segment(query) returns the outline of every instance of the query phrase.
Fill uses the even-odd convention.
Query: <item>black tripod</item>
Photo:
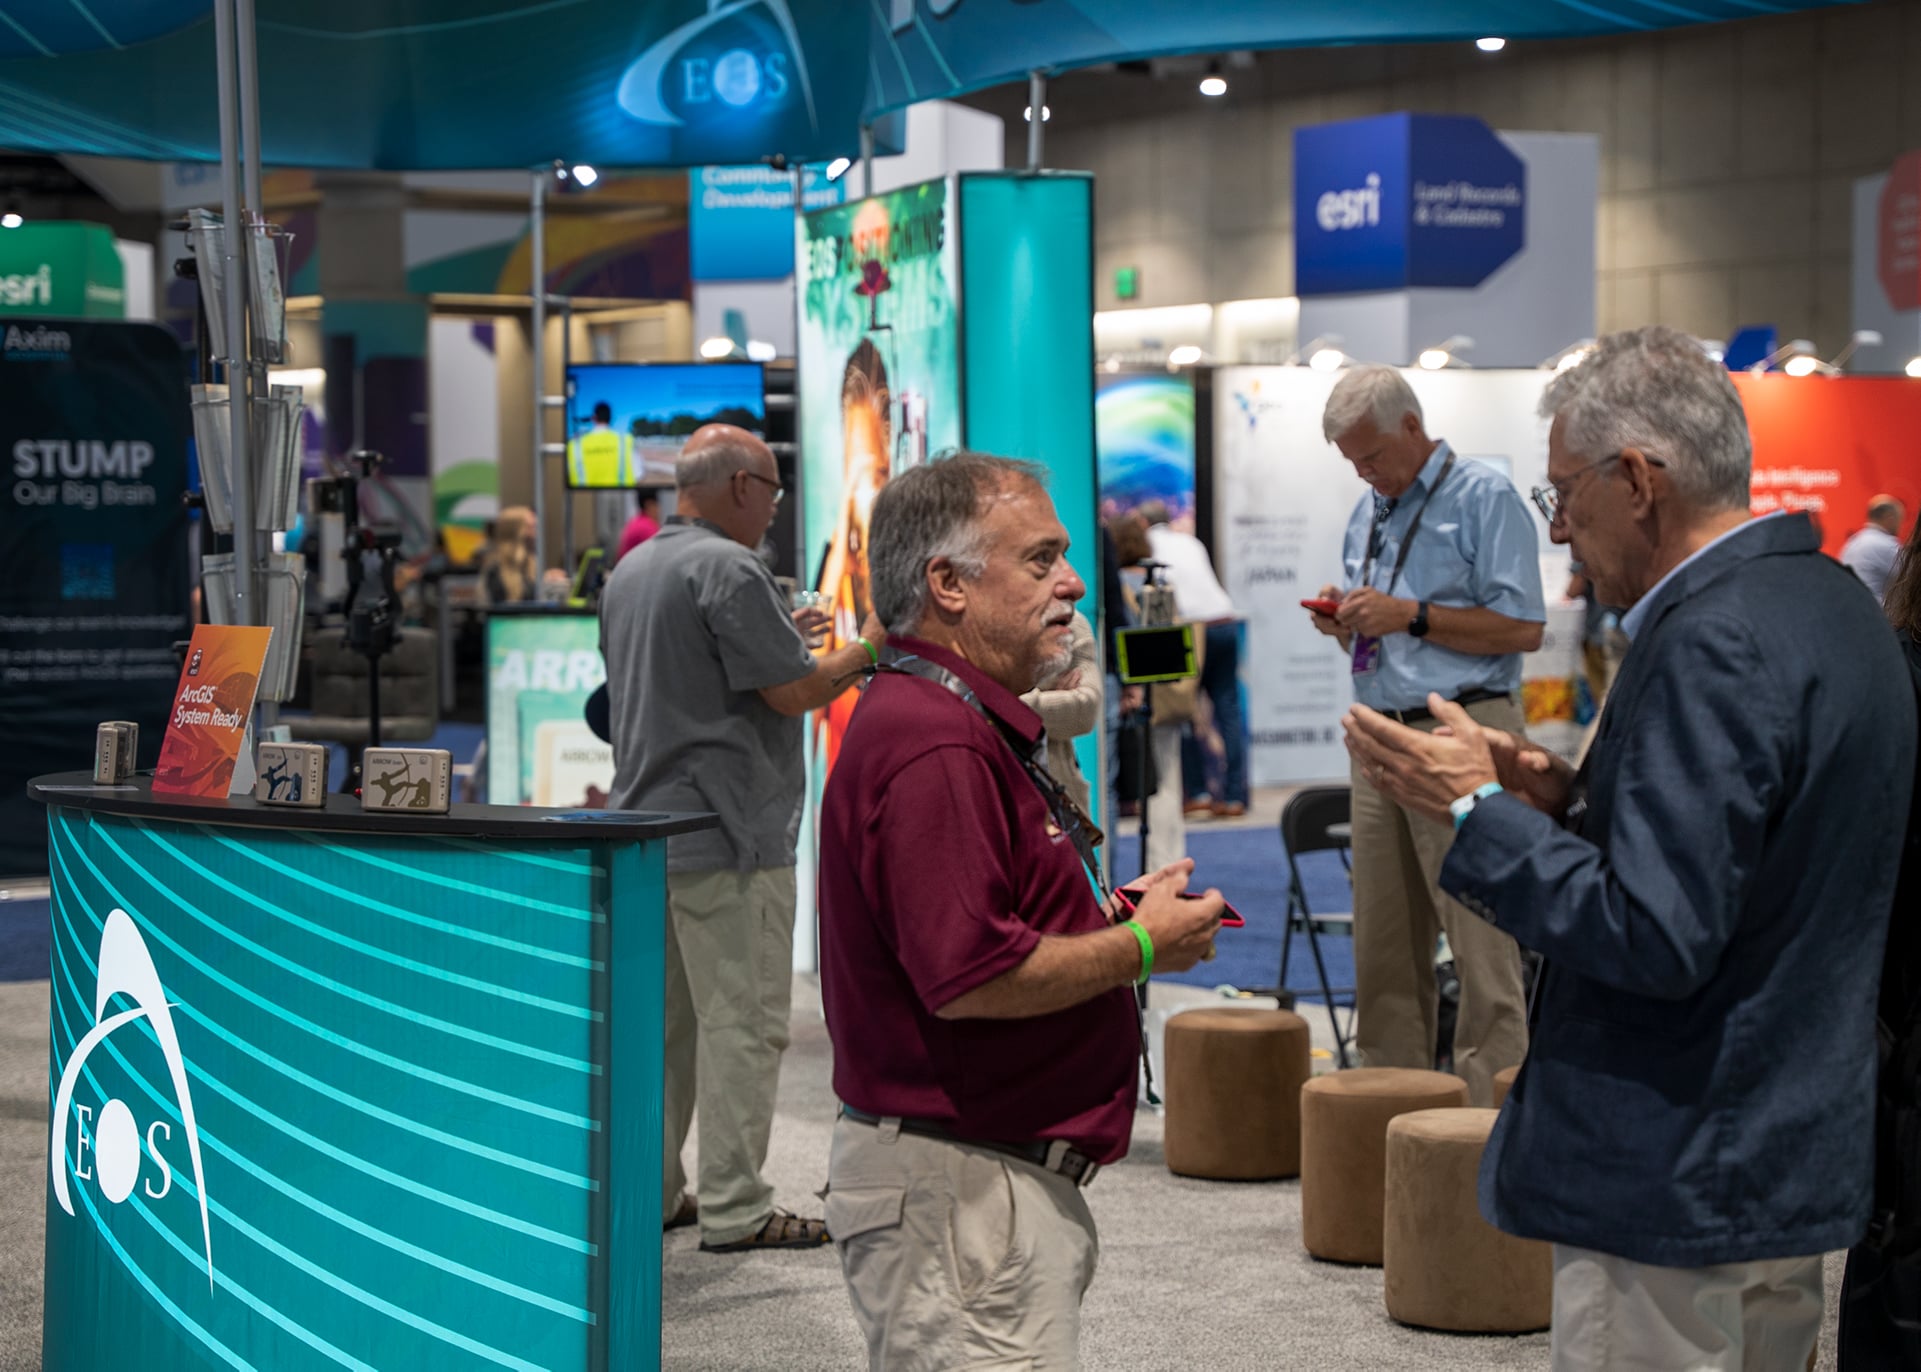
[[[360,526],[358,488],[361,481],[369,480],[384,458],[377,452],[362,449],[350,455],[350,462],[360,466],[358,477],[353,471],[324,484],[319,501],[321,508],[341,514],[343,522],[343,548],[348,588],[344,604],[346,619],[345,647],[367,659],[369,719],[367,748],[378,748],[382,742],[380,660],[394,649],[401,637],[396,576],[401,536],[396,530]],[[344,794],[357,794],[363,783],[363,756],[350,758],[342,788]]]

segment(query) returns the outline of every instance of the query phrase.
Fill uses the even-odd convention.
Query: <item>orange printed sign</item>
[[[177,686],[152,787],[154,793],[221,799],[227,797],[247,729],[272,630],[268,627],[200,625],[194,629],[187,660]]]
[[[1815,518],[1826,552],[1837,557],[1849,536],[1862,527],[1871,498],[1886,493],[1904,502],[1911,521],[1921,502],[1921,468],[1914,460],[1915,435],[1921,434],[1921,382],[1905,377],[1793,377],[1775,372],[1757,376],[1738,371],[1732,376],[1744,406],[1752,439],[1751,511],[1758,516],[1778,511],[1803,512]]]

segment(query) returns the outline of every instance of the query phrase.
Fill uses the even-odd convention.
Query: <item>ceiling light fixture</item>
[[[1542,368],[1553,371],[1557,375],[1571,369],[1587,358],[1594,349],[1594,339],[1582,339],[1544,360],[1541,364]]]
[[[1747,368],[1751,375],[1761,375],[1777,367],[1788,375],[1800,377],[1810,375],[1825,365],[1820,359],[1813,342],[1806,339],[1794,339]]]
[[[1916,356],[1907,363],[1905,370],[1906,375],[1912,378],[1921,379],[1921,356]]]
[[[13,229],[21,227],[24,222],[23,216],[15,211],[9,211],[0,216],[0,228]]]
[[[1463,335],[1453,335],[1438,345],[1421,350],[1416,362],[1423,369],[1432,371],[1441,370],[1451,366],[1465,366],[1470,365],[1459,359],[1458,354],[1474,347],[1474,339]]]
[[[771,342],[750,339],[746,346],[746,353],[749,360],[760,363],[772,362],[778,355],[776,345]]]
[[[1501,51],[1505,48],[1507,41],[1504,37],[1489,36],[1477,39],[1475,45],[1483,53],[1496,53]]]
[[[1201,95],[1211,98],[1217,98],[1226,94],[1228,89],[1227,81],[1220,73],[1218,64],[1211,64],[1207,73],[1199,83],[1199,91]]]
[[[1167,360],[1170,367],[1182,367],[1194,365],[1202,360],[1203,350],[1197,345],[1180,345],[1169,352]]]
[[[825,171],[826,178],[830,183],[836,182],[852,168],[852,160],[847,157],[840,157],[834,159],[827,164]]]
[[[736,344],[732,339],[724,336],[716,336],[706,339],[701,343],[699,351],[702,358],[710,360],[718,360],[732,357],[736,350]]]
[[[571,176],[575,183],[584,189],[592,187],[599,180],[599,174],[596,168],[587,164],[577,164],[571,168]]]

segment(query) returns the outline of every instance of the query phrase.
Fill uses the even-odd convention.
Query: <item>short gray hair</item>
[[[868,560],[873,607],[889,633],[912,633],[927,611],[927,566],[938,557],[948,559],[966,579],[978,578],[986,569],[987,540],[981,522],[989,502],[1007,485],[1024,482],[1045,486],[1045,469],[1032,463],[962,450],[896,476],[883,485],[871,509]]]
[[[715,485],[730,479],[736,472],[751,469],[759,445],[744,438],[723,437],[708,441],[692,453],[684,451],[677,457],[675,465],[676,485],[682,489]]]
[[[1403,418],[1411,414],[1424,425],[1424,414],[1418,398],[1406,379],[1398,369],[1385,365],[1374,364],[1356,367],[1344,372],[1329,395],[1323,414],[1323,435],[1329,443],[1335,443],[1368,418],[1384,433],[1397,429]]]
[[[1724,366],[1710,358],[1695,338],[1667,326],[1649,326],[1605,336],[1582,362],[1550,381],[1539,406],[1542,417],[1562,422],[1565,447],[1578,455],[1600,462],[1632,446],[1662,460],[1678,495],[1703,513],[1748,508],[1752,445],[1742,403]]]

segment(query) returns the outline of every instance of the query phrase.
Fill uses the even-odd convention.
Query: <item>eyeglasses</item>
[[[762,476],[757,473],[743,469],[741,473],[753,480],[768,485],[774,489],[773,503],[777,506],[783,501],[786,491],[784,487],[779,481]]]
[[[1619,452],[1591,463],[1573,476],[1562,481],[1532,488],[1530,495],[1533,503],[1550,526],[1559,522],[1563,515],[1567,501],[1574,488],[1588,476],[1601,469],[1620,460],[1626,454]],[[1667,464],[1660,458],[1643,454],[1649,466],[1664,468]]]

